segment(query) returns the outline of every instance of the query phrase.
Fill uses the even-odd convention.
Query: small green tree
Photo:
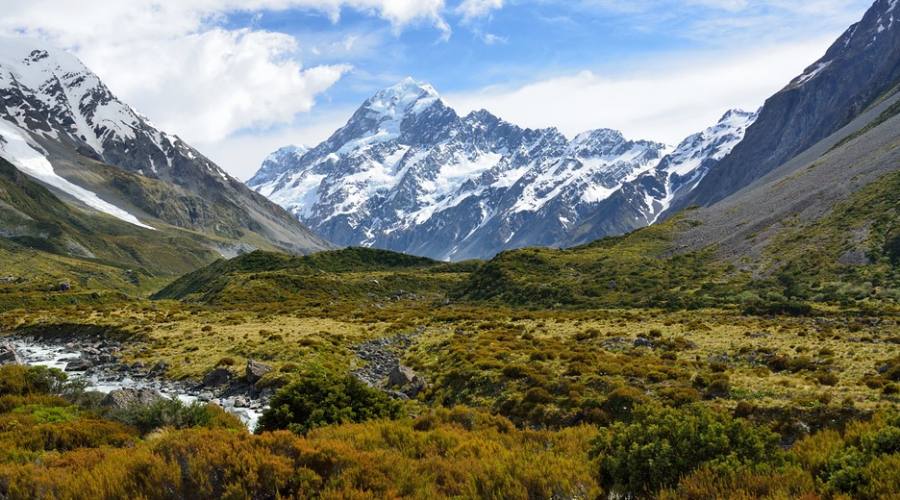
[[[680,409],[643,406],[636,410],[630,423],[619,422],[604,430],[593,443],[591,454],[599,467],[599,481],[605,489],[628,494],[645,495],[676,485],[681,478],[705,464],[731,467],[744,463],[767,463],[779,456],[777,435],[769,430],[754,426],[746,421],[696,405],[692,405]]]
[[[317,373],[305,375],[301,380],[282,389],[273,397],[269,409],[262,415],[257,428],[258,432],[287,429],[299,434],[304,434],[316,427],[332,424],[361,422],[381,418],[396,418],[400,416],[400,405],[382,392],[369,387],[351,375],[336,377],[330,377],[324,374]]]

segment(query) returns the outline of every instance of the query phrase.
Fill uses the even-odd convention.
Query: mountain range
[[[283,206],[320,235],[340,245],[377,247],[440,259],[458,260],[490,257],[503,250],[528,246],[566,246],[578,237],[594,239],[612,234],[621,234],[652,223],[671,203],[691,191],[710,169],[740,141],[756,114],[735,110],[727,112],[716,125],[690,137],[673,149],[649,140],[629,140],[616,130],[596,129],[569,139],[555,129],[523,129],[482,110],[461,116],[443,101],[432,86],[409,78],[368,98],[341,129],[315,148],[288,146],[270,155],[248,185]],[[602,218],[606,223],[576,233],[589,218]]]
[[[814,219],[865,183],[841,178],[852,166],[810,174],[795,169],[845,150],[846,145],[891,121],[900,71],[897,3],[890,0],[877,0],[861,21],[848,29],[820,59],[769,99],[758,112],[730,110],[715,124],[672,147],[654,141],[629,139],[617,130],[597,129],[569,138],[553,128],[531,129],[513,125],[483,109],[460,116],[431,85],[409,78],[372,96],[329,138],[313,148],[287,146],[270,155],[246,187],[178,137],[162,131],[118,98],[74,56],[29,39],[0,39],[0,215],[0,237],[4,250],[22,248],[168,276],[194,269],[213,260],[260,249],[304,254],[340,246],[369,246],[444,260],[484,259],[511,249],[533,246],[574,247],[607,236],[625,234],[699,205],[690,217],[704,222],[681,236],[685,249],[715,244],[742,254],[759,229],[803,213]],[[866,175],[885,174],[884,162]]]

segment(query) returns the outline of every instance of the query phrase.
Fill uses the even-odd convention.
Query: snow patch
[[[0,155],[24,173],[46,184],[54,187],[70,195],[94,209],[134,225],[148,229],[155,230],[155,228],[142,223],[133,215],[122,209],[99,198],[95,193],[76,185],[56,174],[47,158],[27,141],[23,131],[5,121],[0,120],[0,135],[4,140],[0,145]]]

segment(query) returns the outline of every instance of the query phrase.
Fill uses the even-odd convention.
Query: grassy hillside
[[[229,305],[255,306],[263,308],[347,306],[354,307],[377,301],[399,301],[430,302],[443,298],[466,274],[473,264],[447,264],[388,251],[359,248],[350,248],[299,257],[256,251],[228,261],[222,260],[180,278],[154,295],[154,299],[176,299],[218,306]]]
[[[682,252],[677,243],[679,233],[692,230],[696,223],[689,213],[627,235],[565,250],[535,248],[504,252],[488,262],[445,264],[384,251],[365,249],[351,249],[296,258],[259,252],[228,261],[221,261],[183,277],[154,296],[220,305],[244,303],[301,300],[311,302],[358,300],[362,298],[412,295],[461,304],[498,304],[506,307],[579,309],[611,307],[646,307],[673,310],[718,307],[746,310],[804,313],[810,305],[891,309],[900,301],[897,248],[900,231],[900,173],[894,172],[879,178],[834,207],[821,218],[805,224],[783,221],[781,230],[771,239],[760,257],[739,261],[719,256],[715,244],[698,251]]]
[[[20,172],[7,162],[0,159],[0,236],[20,246],[63,256],[79,257],[113,266],[128,267],[152,273],[172,276],[189,271],[210,262],[216,255],[199,235],[178,231],[162,226],[156,231],[140,228],[101,214],[84,212],[61,201],[47,189]]]

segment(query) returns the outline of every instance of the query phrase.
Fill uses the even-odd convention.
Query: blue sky
[[[872,0],[568,0],[184,0],[179,2],[86,0],[75,7],[67,0],[3,0],[5,14],[0,30],[44,38],[74,52],[106,81],[112,90],[164,128],[182,136],[240,178],[249,177],[269,150],[291,143],[313,144],[328,137],[368,95],[407,76],[431,83],[461,112],[483,107],[522,126],[556,126],[569,135],[591,128],[620,128],[629,136],[673,142],[712,123],[730,107],[755,108],[821,55],[833,39],[862,15]]]

